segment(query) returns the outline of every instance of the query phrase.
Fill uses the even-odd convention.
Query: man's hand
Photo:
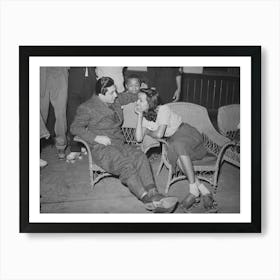
[[[106,145],[111,145],[111,141],[109,137],[105,136],[99,136],[99,135],[95,137],[95,142],[96,142],[103,145],[108,146]]]
[[[178,89],[177,88],[173,96],[173,102],[177,102],[179,100],[180,96],[180,90]]]

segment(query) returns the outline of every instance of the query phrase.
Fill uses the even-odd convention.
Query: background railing
[[[234,104],[240,104],[240,80],[239,76],[227,75],[201,74],[182,73],[182,89],[180,101],[183,101],[198,104],[207,108],[209,112],[217,112],[218,108],[225,105]]]

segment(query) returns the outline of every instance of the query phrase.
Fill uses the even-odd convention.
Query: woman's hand
[[[96,140],[94,141],[100,144],[107,146],[107,145],[111,145],[111,139],[109,137],[105,136],[104,136],[97,135],[94,140]]]
[[[141,111],[140,107],[136,102],[135,106],[135,110],[134,108],[136,115],[137,113],[140,117],[141,116],[143,115],[143,111]]]
[[[174,94],[172,99],[174,100],[171,102],[177,102],[179,100],[180,96],[180,90],[178,89],[177,88]]]

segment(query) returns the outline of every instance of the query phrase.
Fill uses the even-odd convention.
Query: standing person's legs
[[[81,97],[81,101],[82,103],[85,102],[90,99],[95,92],[95,88],[96,80],[95,76],[93,76],[92,72],[89,72],[89,76],[88,77],[84,77],[83,88],[82,86]]]
[[[40,112],[40,139],[44,138],[47,139],[48,139],[50,135],[49,132],[46,127],[41,114]],[[47,166],[48,162],[40,158],[40,168],[42,168],[46,166]]]
[[[50,95],[50,99],[54,109],[56,121],[55,123],[56,145],[57,150],[59,159],[65,159],[65,153],[64,151],[66,147],[67,143],[66,135],[67,129],[66,116],[67,94],[67,84],[68,82],[66,77],[62,74],[55,78],[49,77],[47,86],[50,86],[51,91]]]
[[[70,133],[69,129],[75,117],[78,106],[86,101],[91,98],[93,93],[94,93],[94,89],[96,81],[94,81],[95,77],[90,69],[88,67],[88,76],[85,76],[84,69],[81,68],[70,71],[69,79],[78,80],[79,87],[76,85],[73,90],[72,85],[74,81],[69,82],[68,92],[67,113],[67,118],[68,132],[70,140],[70,153],[67,157],[67,161],[72,163],[80,156],[81,150],[81,144],[73,140],[74,136]]]
[[[43,138],[47,138],[45,139],[49,138],[50,134],[45,125],[44,121],[42,117],[42,116],[40,111],[40,139]]]
[[[43,122],[46,123],[47,121],[48,116],[49,108],[50,97],[49,92],[47,89],[46,71],[46,67],[40,67],[40,112],[43,119]]]
[[[72,135],[70,131],[70,127],[75,117],[78,106],[81,104],[81,100],[80,95],[78,92],[68,91],[67,111],[67,120],[68,132],[70,140],[70,154],[73,153],[80,153],[81,149],[81,147],[79,143],[73,140],[74,136]],[[67,158],[68,160],[68,155]],[[72,155],[71,158],[72,160]]]
[[[77,108],[81,103],[81,94],[85,72],[84,67],[70,67],[69,71],[68,84],[68,89],[67,112],[67,124],[68,128],[69,144],[70,152],[67,156],[67,161],[69,161],[74,162],[74,161],[80,154],[81,149],[81,145],[77,142],[73,140],[74,136],[75,135],[72,135],[70,131],[70,127],[75,117]]]

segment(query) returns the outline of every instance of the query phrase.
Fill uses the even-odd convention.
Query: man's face
[[[135,94],[139,93],[140,89],[140,85],[141,86],[138,79],[136,78],[130,78],[132,79],[128,79],[126,86],[128,92],[131,93]]]
[[[106,94],[102,97],[103,101],[106,103],[110,104],[114,103],[115,100],[117,96],[117,94],[115,85],[113,85],[109,87],[108,86]]]

